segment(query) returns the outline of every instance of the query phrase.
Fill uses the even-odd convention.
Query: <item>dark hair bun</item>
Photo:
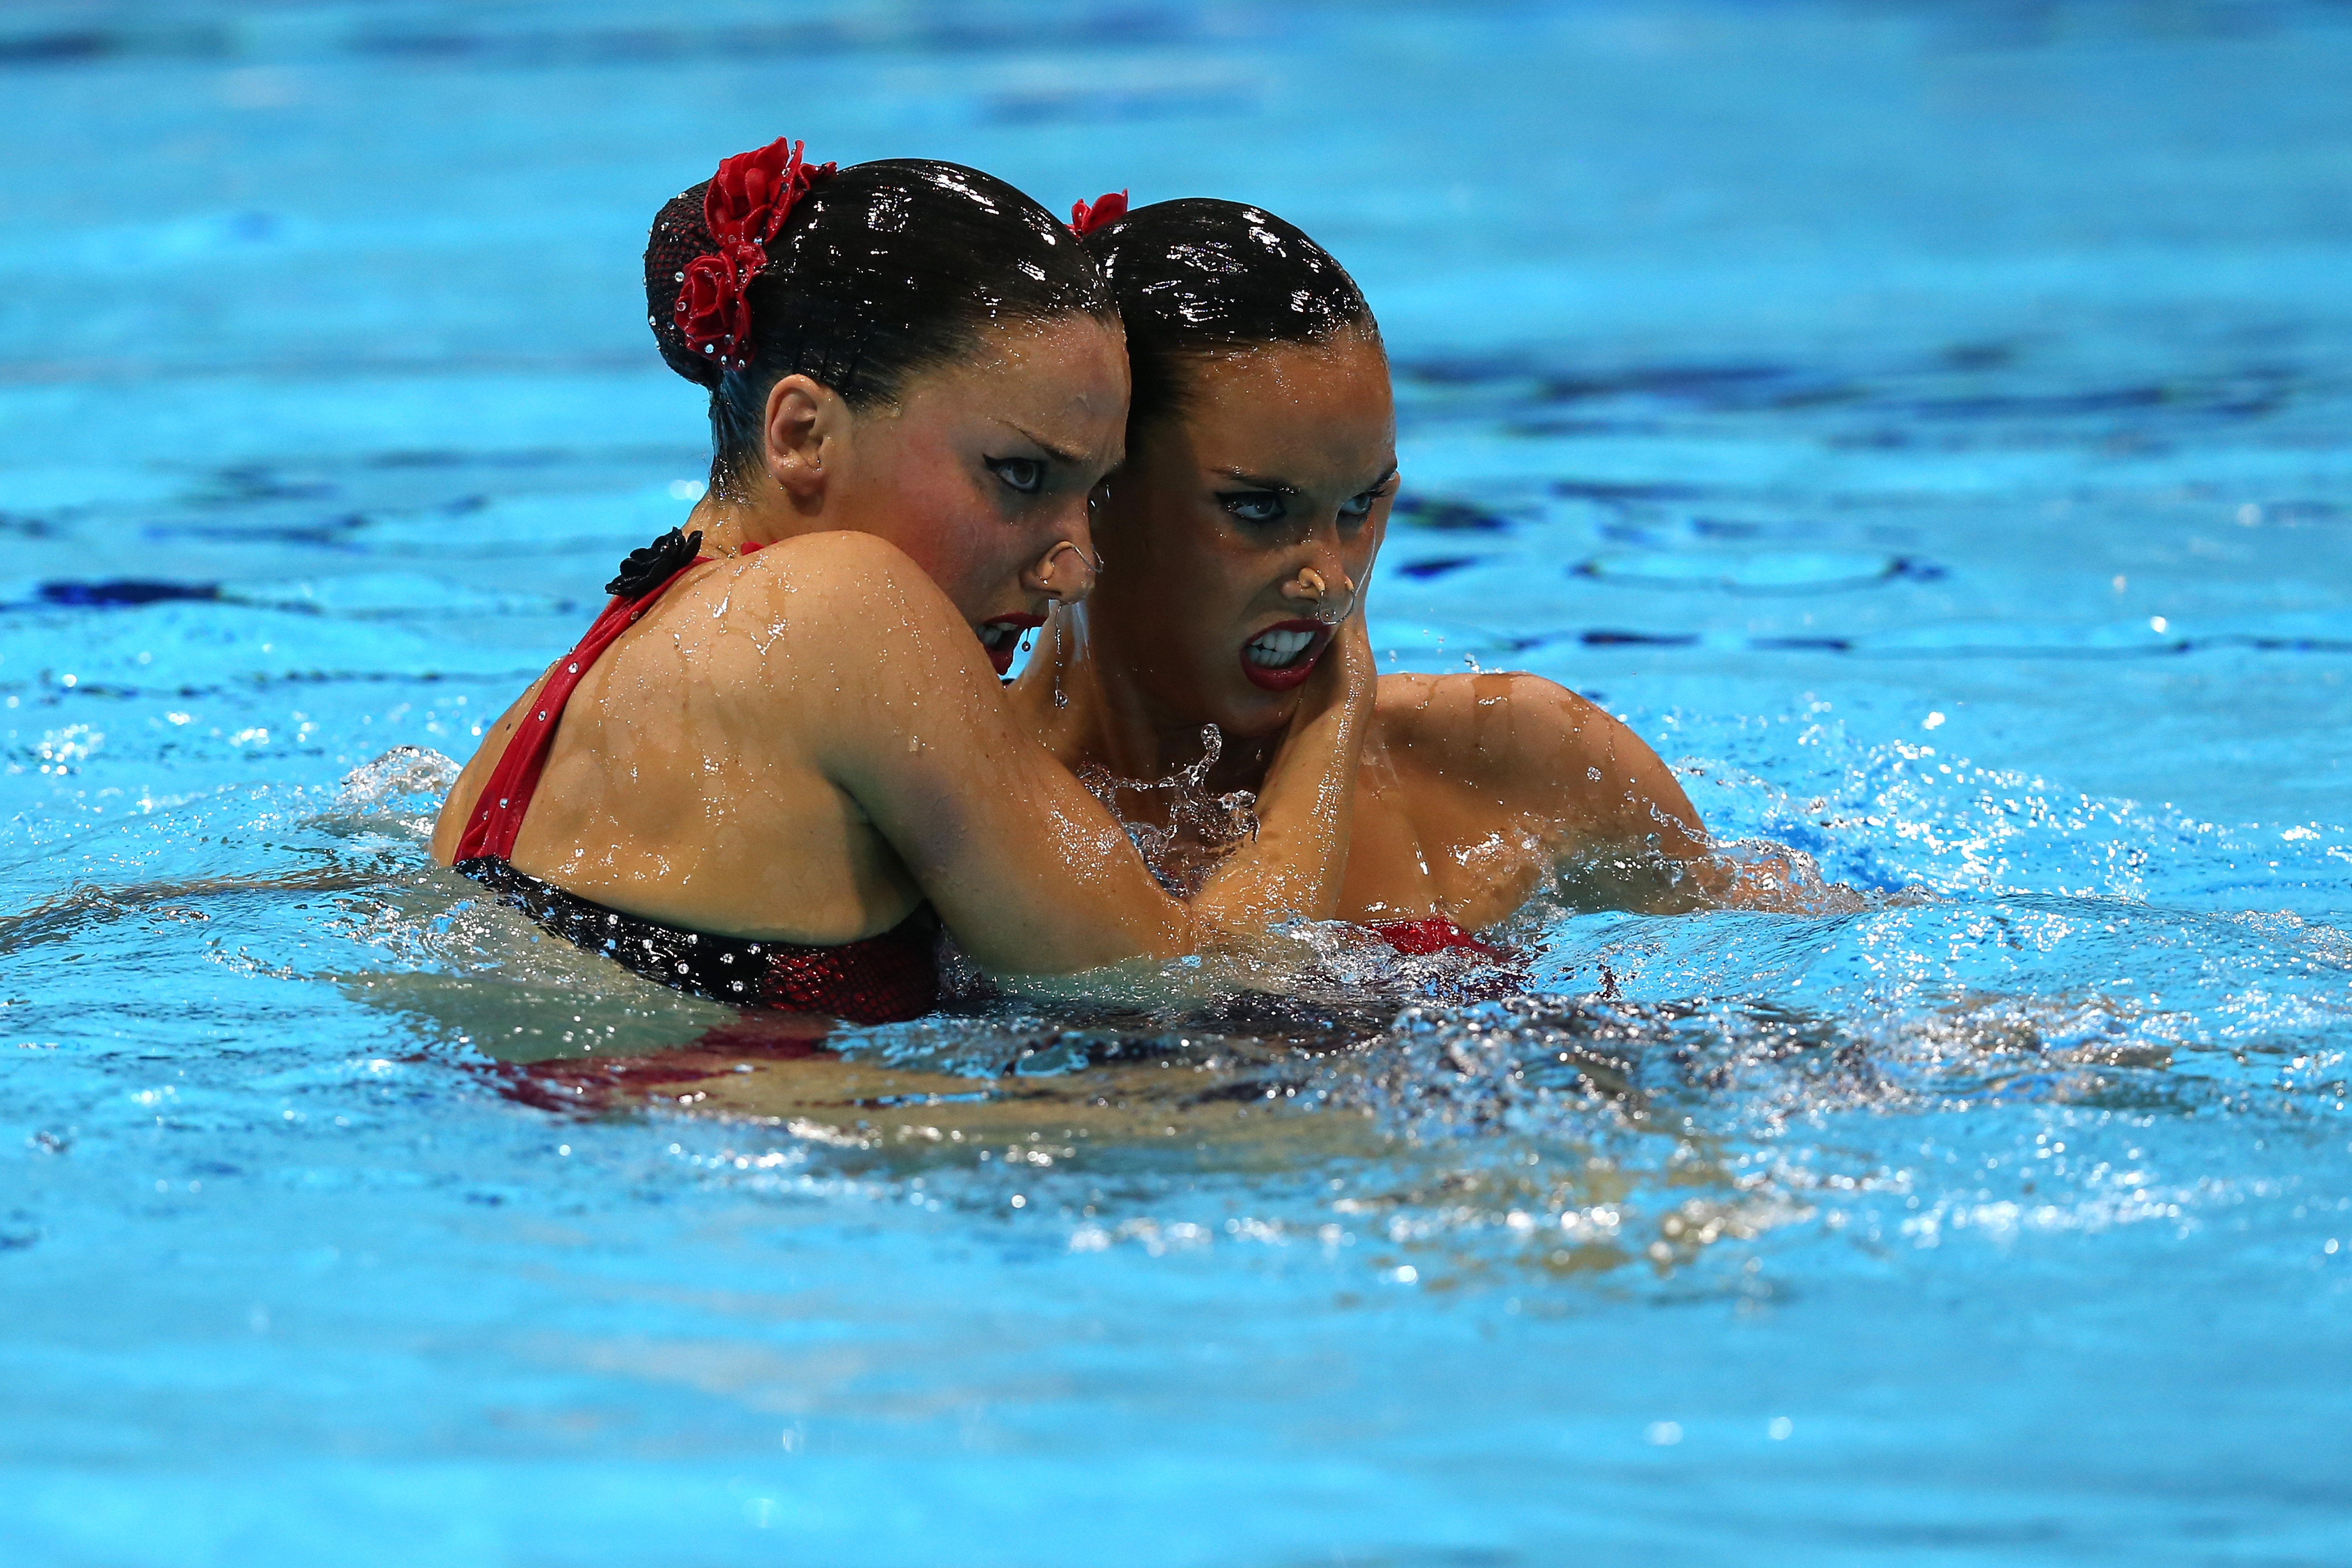
[[[674,320],[684,274],[696,258],[717,249],[702,212],[707,181],[669,200],[655,219],[645,256],[649,321],[665,363],[710,393],[718,474],[740,473],[760,458],[767,395],[783,375],[805,374],[859,411],[894,400],[909,375],[966,357],[988,328],[1085,313],[1115,324],[1118,312],[1095,261],[1069,227],[1010,184],[977,170],[934,161],[884,160],[857,164],[817,180],[763,245],[768,259],[744,290],[750,314],[747,362],[731,368],[689,346]]]
[[[698,353],[686,342],[676,323],[676,307],[689,261],[714,249],[716,243],[703,217],[704,195],[709,182],[705,181],[671,198],[656,216],[644,257],[649,323],[664,361],[677,374],[707,388],[717,389],[724,371],[713,358]]]

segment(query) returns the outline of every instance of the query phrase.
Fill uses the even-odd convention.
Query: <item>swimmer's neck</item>
[[[687,533],[702,532],[701,552],[707,555],[730,556],[803,534],[838,530],[843,524],[826,515],[821,507],[795,507],[779,486],[763,473],[748,479],[709,489],[697,502],[682,527]]]
[[[1202,755],[1203,717],[1171,706],[1152,691],[1133,663],[1120,657],[1106,657],[1091,631],[1087,605],[1056,612],[1040,631],[1034,654],[1011,694],[1016,709],[1043,745],[1073,770],[1092,763],[1126,781],[1157,781],[1197,763]],[[1203,785],[1213,793],[1260,788],[1280,736],[1250,740],[1228,736]]]

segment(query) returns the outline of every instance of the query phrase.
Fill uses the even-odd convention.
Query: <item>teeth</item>
[[[982,626],[978,631],[984,647],[992,650],[999,649],[1017,640],[1022,628],[1009,624],[991,623]]]
[[[1294,662],[1315,640],[1315,634],[1306,631],[1276,629],[1263,633],[1246,646],[1245,654],[1251,663],[1263,667],[1278,668]]]

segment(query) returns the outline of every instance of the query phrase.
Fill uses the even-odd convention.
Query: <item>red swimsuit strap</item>
[[[649,609],[688,570],[713,557],[699,556],[635,599],[615,595],[571,653],[552,668],[533,707],[514,731],[476,802],[478,808],[461,836],[455,857],[457,864],[483,858],[508,860],[543,770],[562,714],[578,684],[598,658]],[[751,543],[740,552],[747,555],[761,547]]]

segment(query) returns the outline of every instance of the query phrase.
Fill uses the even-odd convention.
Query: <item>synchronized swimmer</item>
[[[442,808],[433,851],[554,931],[662,982],[739,1004],[879,1023],[933,1008],[940,930],[985,972],[1036,976],[1260,942],[1285,920],[1355,920],[1409,952],[1467,945],[1547,880],[1575,871],[1592,898],[1667,909],[1723,886],[1695,812],[1654,752],[1591,704],[1535,676],[1375,677],[1363,599],[1398,480],[1388,367],[1374,317],[1348,273],[1302,232],[1259,209],[1217,201],[1079,204],[1069,226],[993,176],[946,163],[889,160],[835,169],[782,141],[735,157],[660,209],[645,255],[650,324],[666,363],[708,392],[714,445],[710,488],[684,524],[623,563],[597,623],[491,726]],[[1196,761],[1207,725],[1231,739],[1210,782],[1255,795],[1253,833],[1173,847],[1186,876],[1139,855],[1104,777],[1153,778]],[[1043,626],[1043,644],[1017,685],[1001,685],[1021,637]]]

